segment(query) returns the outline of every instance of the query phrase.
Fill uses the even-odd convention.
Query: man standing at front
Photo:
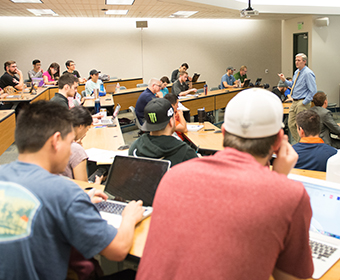
[[[177,165],[164,175],[158,187],[153,205],[154,209],[147,240],[137,275],[137,280],[152,279],[245,279],[268,280],[271,274],[276,280],[312,277],[313,269],[312,257],[309,245],[309,229],[312,213],[308,195],[301,183],[290,180],[286,177],[297,160],[297,155],[281,129],[283,110],[281,101],[272,93],[262,89],[249,89],[239,93],[228,104],[225,111],[225,120],[222,129],[225,149],[212,156],[194,159]],[[274,152],[277,156],[273,164],[273,172],[267,166]],[[160,248],[164,254],[160,257]]]
[[[292,81],[287,81],[283,73],[279,74],[280,79],[288,85],[288,87],[291,87],[291,97],[293,98],[293,102],[290,108],[289,113],[288,123],[289,129],[295,141],[298,142],[300,138],[297,129],[296,120],[296,116],[300,111],[308,110],[311,106],[310,102],[312,101],[313,97],[317,90],[315,75],[311,69],[306,66],[307,61],[307,57],[304,53],[300,53],[295,56],[295,62],[297,69],[294,74]]]

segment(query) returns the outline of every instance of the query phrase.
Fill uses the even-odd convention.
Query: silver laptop
[[[315,179],[307,177],[290,174],[288,177],[291,179],[302,182],[306,190],[309,195],[313,214],[310,229],[310,245],[312,249],[314,268],[313,278],[318,279],[328,271],[340,258],[340,185],[329,181]]]
[[[103,219],[107,220],[109,224],[110,224],[117,228],[119,227],[122,219],[121,214],[128,202],[132,200],[142,200],[144,209],[145,209],[142,220],[151,215],[153,209],[152,206],[153,200],[159,183],[163,176],[170,169],[170,161],[138,157],[116,155],[109,172],[104,191],[110,198],[106,201],[101,202],[96,205]]]

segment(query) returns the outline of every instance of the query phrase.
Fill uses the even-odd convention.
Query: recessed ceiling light
[[[177,12],[172,14],[172,15],[169,16],[172,17],[177,17],[186,18],[191,16],[199,12],[197,11],[177,11]]]
[[[10,0],[14,3],[43,3],[42,1],[38,0]]]
[[[30,12],[37,16],[47,15],[58,16],[58,14],[56,14],[53,10],[49,9],[26,9]]]
[[[110,15],[126,15],[128,12],[128,10],[107,10],[105,13],[105,14]]]
[[[106,0],[106,5],[133,5],[133,4],[135,0]]]

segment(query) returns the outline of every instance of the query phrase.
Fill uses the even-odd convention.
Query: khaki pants
[[[310,109],[311,105],[310,103],[306,105],[303,105],[303,100],[298,100],[300,101],[293,101],[289,111],[288,126],[291,133],[293,137],[296,142],[299,142],[300,138],[297,129],[296,120],[296,116],[299,112]]]

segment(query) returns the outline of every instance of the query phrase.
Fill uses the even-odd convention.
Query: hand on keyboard
[[[122,213],[123,220],[124,219],[132,219],[132,220],[136,225],[142,218],[142,216],[145,210],[144,210],[142,206],[143,202],[140,200],[136,201],[132,201],[127,205]]]
[[[100,202],[104,200],[106,201],[108,198],[108,197],[104,192],[100,190],[96,190],[93,197],[91,198],[91,202],[95,204]]]

